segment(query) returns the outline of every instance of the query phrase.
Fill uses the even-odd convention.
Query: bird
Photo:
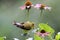
[[[32,29],[34,29],[34,23],[29,21],[19,23],[19,22],[14,21],[13,24],[14,25],[19,28],[24,30],[25,31],[24,35],[27,35],[27,32]]]

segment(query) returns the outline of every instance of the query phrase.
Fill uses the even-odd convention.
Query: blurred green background
[[[18,22],[22,22],[26,21],[26,16],[25,18],[26,13],[25,9],[23,12],[21,9],[18,8],[23,5],[25,4],[23,3],[27,0],[0,0],[0,36],[5,36],[8,38],[5,40],[13,40],[13,38],[19,38],[21,40],[25,40],[26,37],[20,35],[23,33],[22,29],[20,29],[14,26],[12,23],[14,20]],[[59,32],[60,30],[60,0],[31,0],[31,2],[35,5],[37,3],[43,3],[51,7],[52,7],[52,8],[51,12],[47,11],[44,11],[43,13],[43,17],[40,17],[39,19],[40,14],[39,16],[40,12],[41,11],[33,8],[30,10],[29,21],[33,21],[35,23],[35,27],[38,27],[37,25],[39,24],[37,23],[48,23],[51,27],[55,29],[55,33]],[[33,36],[31,33],[32,37],[33,37]]]

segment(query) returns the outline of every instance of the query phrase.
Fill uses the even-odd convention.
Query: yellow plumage
[[[32,22],[26,21],[28,22],[26,22],[23,24],[25,28],[34,28],[34,23]]]

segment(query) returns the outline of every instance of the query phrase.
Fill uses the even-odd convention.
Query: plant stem
[[[39,21],[40,22],[41,21],[43,17],[43,12],[42,14],[43,10],[40,10]]]
[[[27,12],[27,22],[29,19],[29,9]]]
[[[29,19],[29,10],[27,10],[26,17],[27,22]]]

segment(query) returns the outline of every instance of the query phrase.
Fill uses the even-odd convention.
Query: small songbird
[[[34,23],[29,21],[20,23],[14,21],[13,24],[14,25],[19,28],[24,29],[22,30],[28,31],[32,29],[34,29]],[[27,34],[26,32],[25,34]]]

